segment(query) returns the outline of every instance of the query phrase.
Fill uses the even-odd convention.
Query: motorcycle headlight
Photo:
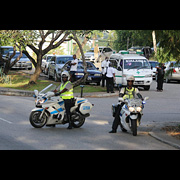
[[[45,99],[41,99],[43,100],[39,100],[40,105],[41,104],[44,103]]]
[[[139,112],[143,109],[140,107],[138,107],[136,108],[137,112]]]
[[[46,99],[38,100],[36,98],[35,102],[38,106],[38,104],[43,104],[44,103]]]
[[[129,111],[131,112],[135,111],[135,108],[133,107],[129,107]]]

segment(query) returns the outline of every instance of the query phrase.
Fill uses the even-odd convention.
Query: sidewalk
[[[163,127],[168,126],[172,126],[172,125],[176,126],[179,122],[173,122],[168,123],[162,123],[156,124],[150,132],[148,132],[149,135],[154,138],[162,142],[174,147],[178,149],[180,149],[180,140],[176,139],[176,138],[169,135],[164,131],[166,130],[162,130]],[[0,87],[0,95],[17,96],[33,97],[34,92],[32,91],[19,90],[15,89],[7,88]],[[119,93],[118,91],[114,93],[99,92],[89,93],[83,93],[83,97],[88,98],[88,97],[95,98],[104,98],[116,96],[117,97]],[[80,93],[74,93],[75,98],[76,97],[80,97]]]
[[[166,126],[175,126],[179,125],[179,122],[165,122],[167,123],[162,123],[156,124],[156,125],[148,134],[154,138],[162,142],[174,147],[178,149],[180,149],[180,140],[167,134],[162,128]]]
[[[18,96],[22,96],[31,97],[34,95],[34,92],[32,91],[21,90],[8,88],[0,87],[0,95]],[[119,92],[118,91],[114,93],[99,92],[87,93],[83,93],[83,97],[91,97],[98,98],[107,97],[118,96]],[[80,93],[74,93],[75,98],[76,97],[80,97]]]

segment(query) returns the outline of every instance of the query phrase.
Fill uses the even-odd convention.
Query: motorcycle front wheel
[[[133,136],[137,136],[137,119],[135,120],[131,120],[131,128],[133,135]]]
[[[33,127],[38,128],[42,128],[47,122],[47,118],[45,114],[44,113],[41,119],[39,119],[39,118],[42,112],[38,111],[35,111],[31,112],[29,119],[30,122]]]

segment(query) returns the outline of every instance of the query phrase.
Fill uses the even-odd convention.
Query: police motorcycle
[[[133,135],[133,136],[137,136],[137,128],[141,123],[141,119],[143,115],[143,113],[144,105],[146,104],[146,100],[150,99],[148,98],[150,97],[145,97],[143,101],[141,99],[137,98],[129,99],[125,99],[125,100],[121,97],[119,97],[118,100],[118,104],[114,105],[113,103],[112,108],[112,114],[114,118],[116,113],[116,112],[118,108],[117,108],[121,103],[125,103],[124,104],[121,109],[120,114],[120,126],[122,131],[124,132],[131,131]]]
[[[57,124],[64,124],[68,123],[66,115],[64,103],[63,99],[58,96],[54,96],[54,91],[56,88],[55,84],[50,84],[50,85],[43,89],[42,91],[38,92],[38,90],[34,90],[34,92],[35,104],[36,108],[32,110],[29,119],[31,125],[36,128],[41,128],[46,125],[49,126],[54,126]],[[90,116],[90,113],[93,106],[87,99],[83,98],[75,97],[74,100],[74,105],[71,109],[71,116],[72,126],[75,128],[80,128],[84,123],[86,118]]]

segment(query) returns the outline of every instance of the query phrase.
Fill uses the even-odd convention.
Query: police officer
[[[124,99],[131,99],[136,97],[134,96],[136,96],[142,100],[143,100],[143,98],[141,94],[140,94],[138,89],[134,87],[133,88],[133,84],[135,80],[134,76],[133,75],[128,77],[127,78],[127,87],[121,89],[119,96],[120,97],[122,97]],[[122,128],[122,126],[120,121],[120,117],[119,117],[122,106],[123,108],[124,103],[121,103],[118,107],[116,113],[114,121],[112,126],[112,130],[108,133],[116,133],[119,123]],[[123,131],[127,131],[125,129],[121,128]]]
[[[60,97],[64,100],[66,112],[68,123],[69,121],[69,125],[67,129],[72,129],[71,114],[70,110],[73,105],[74,100],[73,91],[73,86],[70,81],[69,82],[70,77],[69,73],[67,71],[63,71],[65,72],[62,72],[61,76],[62,80],[62,82],[60,86],[60,92],[56,92],[55,95],[56,96],[60,95]]]

